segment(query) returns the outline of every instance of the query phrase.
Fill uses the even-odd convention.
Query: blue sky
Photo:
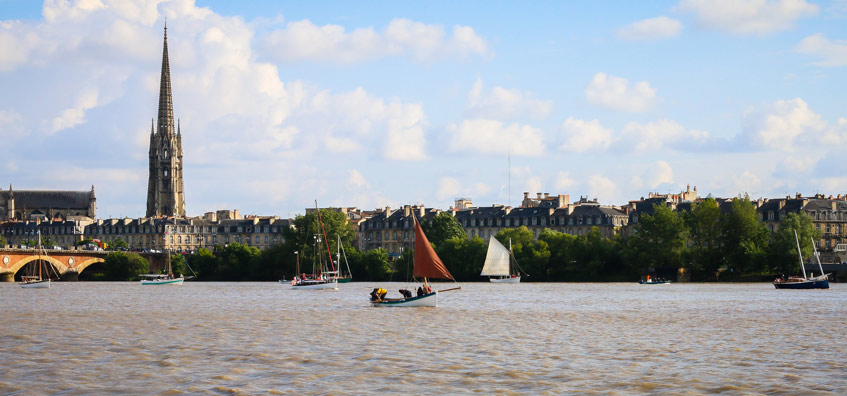
[[[20,189],[96,189],[100,217],[141,217],[145,210],[149,124],[156,112],[163,25],[167,17],[175,115],[182,123],[187,210],[190,216],[230,207],[247,214],[293,216],[314,204],[365,208],[418,204],[447,209],[456,197],[471,197],[476,205],[518,204],[524,191],[596,198],[602,203],[620,205],[653,192],[677,192],[691,184],[703,195],[769,197],[847,193],[847,176],[841,154],[847,146],[847,103],[840,87],[847,87],[847,2],[794,0],[691,0],[640,2],[352,2],[110,1],[0,1],[0,134],[8,153],[0,161],[0,178]]]

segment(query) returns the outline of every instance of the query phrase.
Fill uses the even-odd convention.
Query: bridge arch
[[[75,264],[74,269],[75,269],[77,273],[81,273],[83,271],[89,266],[95,263],[104,263],[105,259],[103,258],[95,257]]]
[[[69,268],[67,265],[56,259],[52,257],[46,256],[41,256],[40,259],[46,261],[52,265],[56,269],[59,274],[65,273]],[[13,266],[9,268],[14,275],[27,264],[31,262],[39,260],[39,256],[29,256],[18,261]]]

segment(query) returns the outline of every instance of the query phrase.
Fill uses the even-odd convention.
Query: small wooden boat
[[[416,219],[412,217],[415,224],[415,248],[413,264],[413,278],[423,278],[423,285],[418,288],[418,295],[414,296],[410,293],[401,298],[384,298],[385,292],[377,293],[378,289],[371,293],[371,305],[377,307],[437,307],[438,297],[439,292],[443,292],[462,289],[458,287],[434,291],[429,287],[428,278],[433,278],[455,280],[435,252]]]
[[[647,285],[656,284],[671,284],[671,281],[663,280],[641,280],[640,279],[639,284],[649,284]]]
[[[33,263],[27,265],[27,269],[24,275],[22,275],[20,286],[24,288],[50,289],[52,279],[59,279],[59,275],[55,268],[45,259],[41,258],[47,256],[42,247],[40,230],[37,230],[37,237],[38,241],[37,248],[38,259]]]
[[[183,284],[185,278],[181,277],[174,278],[172,275],[162,274],[144,274],[140,277],[147,278],[140,281],[141,285],[164,285],[168,284],[179,285]]]
[[[508,250],[493,236],[491,236],[483,268],[480,274],[482,276],[489,276],[490,283],[520,283],[522,271],[515,258],[511,248],[511,239],[508,241],[510,246]],[[512,267],[516,268],[512,272]]]
[[[804,265],[798,236],[795,229],[795,239],[797,243],[798,253],[803,276],[791,276],[786,279],[779,278],[774,280],[773,284],[776,289],[829,289],[829,283],[828,278],[829,274],[824,274],[818,251],[817,251],[813,239],[812,241],[812,245],[814,249],[814,255],[821,271],[821,275],[816,277],[812,274],[807,277]]]

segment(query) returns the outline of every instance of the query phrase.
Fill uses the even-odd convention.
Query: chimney
[[[527,199],[529,194],[528,192],[524,192],[523,195],[524,193],[524,199]]]
[[[404,215],[405,217],[409,217],[411,214],[411,208],[409,205],[405,205],[404,208]]]
[[[386,217],[390,216],[391,210],[390,206],[386,206],[385,209]]]
[[[425,213],[425,208],[423,205],[419,207],[419,215],[421,218],[424,217]]]
[[[539,201],[542,197],[542,193],[537,193],[537,199],[539,199]]]
[[[549,198],[549,193],[544,193],[544,197],[545,199]]]
[[[781,210],[782,210],[786,203],[786,201],[784,200],[779,200],[778,205],[778,209]]]

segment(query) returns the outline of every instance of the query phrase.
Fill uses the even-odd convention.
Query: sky
[[[118,0],[48,1],[0,0],[0,134],[5,154],[0,159],[0,187],[24,190],[96,190],[99,218],[145,216],[150,125],[157,112],[164,25],[167,20],[174,116],[179,118],[182,134],[186,207],[189,217],[221,209],[238,209],[241,213],[292,217],[315,205],[371,209],[415,205],[448,209],[458,197],[471,198],[476,206],[519,205],[524,193],[568,194],[573,202],[584,196],[608,205],[622,205],[653,193],[673,193],[696,186],[700,196],[774,198],[797,194],[847,194],[847,94],[847,1],[778,0],[576,1],[317,1],[305,2],[202,0]]]

